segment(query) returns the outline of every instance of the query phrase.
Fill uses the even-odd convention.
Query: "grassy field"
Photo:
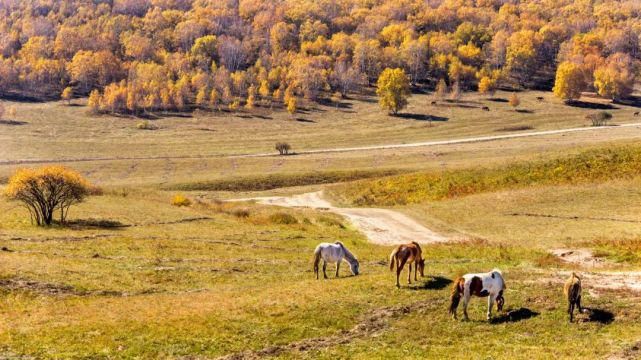
[[[66,163],[103,187],[105,193],[71,209],[69,227],[36,228],[30,224],[25,209],[0,197],[0,351],[0,358],[216,358],[220,356],[328,359],[333,358],[573,359],[578,357],[599,359],[621,353],[635,359],[634,345],[640,341],[641,294],[627,289],[603,289],[586,282],[583,304],[593,310],[569,325],[560,285],[568,272],[637,271],[641,268],[641,186],[637,157],[606,157],[624,149],[636,149],[641,132],[634,127],[487,142],[427,147],[274,157],[227,158],[221,155],[271,151],[274,141],[287,140],[298,150],[396,143],[516,132],[525,125],[537,130],[587,126],[584,115],[595,110],[565,106],[546,93],[520,93],[522,113],[513,110],[505,103],[467,95],[462,103],[430,106],[428,95],[413,96],[407,118],[384,117],[372,99],[350,99],[339,109],[322,106],[297,115],[307,121],[292,120],[281,112],[237,116],[205,113],[154,120],[160,131],[135,130],[136,118],[86,117],[83,107],[49,103],[18,104],[18,118],[24,125],[0,125],[0,179],[8,177],[16,167],[40,165],[9,163],[15,160],[84,158],[88,161]],[[407,194],[416,189],[394,181],[410,177],[419,183],[429,174],[447,173],[475,189],[450,196],[416,197],[417,201],[359,203],[370,206],[390,206],[456,241],[423,246],[427,259],[426,278],[397,290],[386,260],[392,248],[369,243],[352,225],[330,212],[304,208],[292,209],[264,206],[253,202],[227,203],[216,199],[292,194],[327,189],[340,202],[349,203],[365,192]],[[490,323],[484,321],[485,299],[474,299],[470,308],[471,322],[452,321],[447,313],[451,282],[462,273],[484,271],[497,267],[503,270],[507,282],[506,311]],[[312,269],[312,251],[320,241],[343,241],[360,259],[362,275],[352,276],[344,265],[339,279],[316,281]],[[566,264],[548,253],[555,248],[591,248],[605,263],[603,268]],[[582,177],[578,164],[590,154],[597,154],[602,176]],[[633,122],[630,107],[615,104],[614,123]],[[194,201],[191,207],[171,206],[171,199],[178,191]],[[546,182],[530,176],[533,169],[559,177]],[[327,184],[365,178],[346,186]],[[428,124],[427,115],[448,118]],[[488,105],[489,113],[477,107]]]

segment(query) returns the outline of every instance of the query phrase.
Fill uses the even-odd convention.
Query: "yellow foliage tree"
[[[493,94],[496,88],[496,80],[493,79],[488,76],[483,76],[479,81],[478,88],[478,92],[481,94]]]
[[[519,106],[520,104],[520,100],[517,94],[513,92],[508,101],[509,105],[515,108]]]
[[[566,101],[571,101],[579,98],[586,85],[583,70],[579,65],[571,62],[565,61],[558,66],[556,73],[555,83],[553,91],[556,96]]]
[[[410,89],[409,80],[403,69],[398,68],[394,69],[386,68],[381,74],[377,82],[377,88],[376,92],[379,97],[379,103],[383,109],[387,110],[395,115],[406,106],[408,97],[411,96]]]
[[[99,91],[97,89],[93,89],[95,90],[92,90],[89,96],[87,103],[87,105],[92,113],[98,113],[100,109],[101,96]]]
[[[54,213],[59,210],[61,224],[65,222],[70,206],[82,202],[89,193],[91,186],[79,173],[62,166],[47,166],[37,169],[20,169],[11,177],[5,190],[5,195],[10,199],[21,202],[28,210],[32,221],[41,226],[52,225]]]
[[[73,89],[70,87],[66,87],[61,94],[61,98],[67,102],[69,106],[71,102],[71,100],[73,97]]]

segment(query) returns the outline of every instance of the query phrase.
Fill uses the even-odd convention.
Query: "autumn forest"
[[[156,110],[177,111],[199,108],[234,110],[243,107],[283,105],[293,112],[301,102],[337,99],[349,93],[366,91],[386,68],[401,68],[412,88],[432,90],[440,86],[455,91],[477,91],[491,94],[496,88],[519,89],[552,89],[563,100],[574,100],[583,90],[591,90],[606,98],[620,100],[631,94],[641,58],[641,3],[634,1],[590,0],[402,0],[396,1],[374,0],[118,0],[108,1],[2,0],[0,9],[0,95],[24,98],[51,99],[89,96],[88,104],[94,112],[127,113]]]

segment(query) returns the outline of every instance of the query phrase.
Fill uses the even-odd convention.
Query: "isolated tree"
[[[73,89],[70,87],[66,87],[63,91],[61,95],[61,98],[66,101],[69,106],[73,97]]]
[[[555,83],[553,90],[554,94],[565,101],[571,101],[579,98],[586,85],[582,67],[567,61],[560,64],[557,69]]]
[[[279,153],[281,155],[288,155],[291,148],[290,144],[283,142],[278,142],[277,144],[276,142],[275,148]]]
[[[92,90],[89,96],[87,103],[87,105],[92,113],[96,114],[100,111],[100,107],[101,97],[100,93],[97,89],[93,89],[95,90]]]
[[[493,95],[496,89],[496,81],[488,76],[483,76],[479,81],[478,87],[478,91],[480,94],[487,95]]]
[[[509,105],[516,109],[520,104],[520,100],[517,94],[513,92],[508,101]]]
[[[209,102],[209,106],[213,109],[218,110],[220,110],[220,95],[216,89],[213,89],[210,94]]]
[[[338,109],[339,106],[343,96],[342,96],[341,92],[337,92],[334,92],[331,97],[331,101],[335,104],[336,108]]]
[[[15,119],[17,112],[16,108],[15,106],[10,106],[6,112],[7,117],[10,119]],[[0,114],[0,118],[2,118],[2,114]],[[1,112],[1,108],[0,110]]]
[[[386,68],[381,74],[377,82],[377,88],[376,92],[379,97],[379,103],[383,109],[395,114],[407,106],[407,99],[411,96],[409,80],[405,73],[405,71],[399,68],[394,69]]]
[[[10,178],[4,194],[10,199],[21,202],[28,209],[32,221],[41,226],[52,224],[55,211],[59,212],[59,218],[61,223],[65,222],[70,206],[82,202],[89,193],[90,185],[80,174],[70,169],[60,166],[48,166],[37,169],[20,169]]]
[[[297,111],[298,103],[298,101],[296,97],[294,96],[290,97],[286,100],[286,102],[287,110],[289,114],[293,116]]]
[[[254,86],[253,85],[248,88],[246,101],[245,108],[249,110],[253,109],[255,107],[255,103],[256,91]]]
[[[450,100],[455,101],[461,100],[460,99],[461,95],[461,91],[460,86],[458,81],[453,83],[450,93]]]
[[[444,79],[440,79],[436,86],[434,94],[436,98],[440,100],[444,99],[448,91],[448,88],[446,83]]]

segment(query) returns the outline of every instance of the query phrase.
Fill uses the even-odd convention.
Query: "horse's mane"
[[[338,241],[337,241],[334,243],[340,246],[342,246],[341,247],[345,253],[345,258],[351,262],[354,261],[357,261],[356,257],[346,248],[342,242]]]

